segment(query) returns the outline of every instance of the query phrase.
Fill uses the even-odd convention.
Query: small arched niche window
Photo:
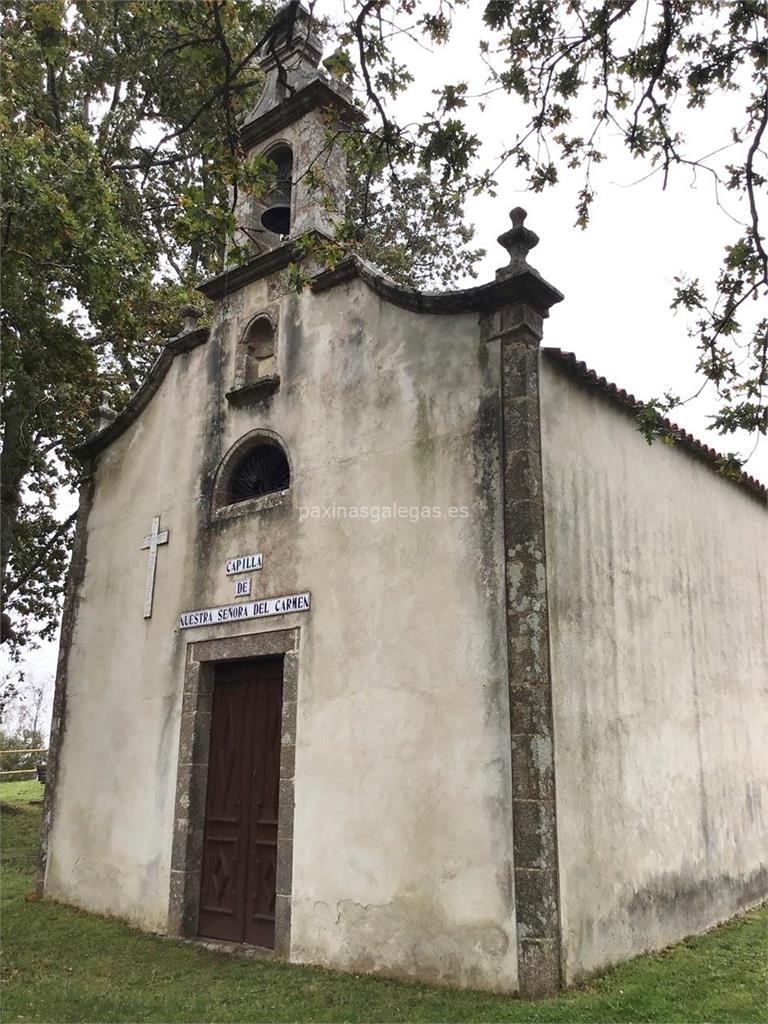
[[[277,166],[276,180],[276,188],[264,198],[265,209],[261,217],[262,225],[269,231],[280,236],[286,236],[290,234],[292,181],[293,167],[293,156],[290,147],[284,144],[279,144],[264,155]]]
[[[275,376],[275,329],[270,319],[265,316],[260,316],[249,325],[244,335],[242,343],[242,384],[247,385],[256,383],[264,378]]]
[[[249,445],[234,462],[227,484],[226,500],[228,504],[234,504],[287,490],[290,485],[290,468],[284,451],[276,442],[266,438],[262,438]]]

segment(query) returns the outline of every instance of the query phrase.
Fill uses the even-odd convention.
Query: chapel
[[[362,116],[342,85],[322,74],[320,44],[307,11],[281,23],[261,61],[267,84],[241,131],[246,150],[268,156],[278,167],[278,188],[258,201],[241,196],[238,221],[251,257],[199,285],[214,309],[209,327],[193,306],[126,408],[116,416],[105,406],[99,428],[77,451],[84,477],[61,636],[44,817],[41,887],[44,895],[160,933],[297,962],[534,996],[551,993],[603,966],[699,932],[768,897],[768,542],[766,489],[749,476],[735,482],[719,474],[714,453],[692,437],[649,447],[636,427],[637,400],[568,354],[542,345],[545,319],[564,297],[528,263],[537,239],[518,208],[498,242],[501,267],[493,280],[461,291],[429,292],[400,287],[357,257],[311,268],[309,285],[297,293],[286,273],[307,241],[332,237],[347,185],[344,151],[328,141]]]

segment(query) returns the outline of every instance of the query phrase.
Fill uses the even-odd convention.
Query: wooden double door
[[[217,664],[215,670],[200,893],[199,935],[270,948],[274,947],[282,698],[282,658]]]

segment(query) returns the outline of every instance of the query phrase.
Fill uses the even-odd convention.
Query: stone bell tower
[[[365,117],[352,102],[349,90],[339,82],[328,80],[319,69],[321,49],[316,20],[297,0],[293,0],[280,9],[259,54],[259,64],[266,74],[263,92],[254,110],[247,115],[241,129],[241,141],[248,157],[262,153],[278,165],[278,185],[271,193],[256,198],[243,194],[237,206],[237,242],[250,246],[256,256],[277,247],[311,231],[332,238],[336,222],[343,216],[346,181],[346,159],[342,143],[344,133]]]

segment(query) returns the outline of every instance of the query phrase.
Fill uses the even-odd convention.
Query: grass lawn
[[[561,998],[532,1003],[505,996],[448,990],[278,963],[255,962],[140,933],[123,924],[52,903],[25,899],[33,889],[41,807],[29,803],[42,795],[37,781],[1,784],[3,843],[3,1020],[52,1022],[343,1021],[611,1021],[767,1022],[768,907],[750,912],[735,921],[657,955],[643,956],[603,974]]]

